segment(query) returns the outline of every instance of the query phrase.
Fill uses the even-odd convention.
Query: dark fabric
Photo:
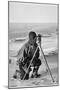
[[[41,64],[41,60],[36,58],[37,59],[32,60],[34,61],[32,62],[34,67],[36,66],[40,66]]]
[[[27,70],[28,68],[28,67],[33,56],[37,47],[37,45],[36,43],[32,49],[32,47],[28,42],[25,46],[23,53],[24,60],[22,60],[24,61],[19,63],[20,75],[21,80],[24,78],[25,72],[22,67],[26,66]],[[34,68],[34,72],[37,72],[38,69],[41,64],[41,60],[39,58],[39,47],[32,62],[32,64],[35,68],[36,65],[37,67],[35,70]],[[26,75],[25,79],[28,79],[29,77],[29,73],[31,70],[29,67],[28,73]]]
[[[19,64],[20,74],[20,79],[22,80],[24,79],[22,78],[27,79],[25,80],[29,79],[29,73],[31,70],[31,68],[29,68],[29,69],[25,77],[26,78],[24,78],[25,73],[26,73],[22,67],[24,67],[24,65],[21,61]]]
[[[34,54],[37,47],[37,44],[34,45],[33,49],[31,48],[31,44],[30,46],[28,42],[28,47],[25,47],[23,54],[24,60],[24,64],[28,64],[29,67],[29,64]],[[39,62],[38,57],[39,59],[39,47],[38,49],[33,60],[34,65],[33,63],[34,67],[36,64],[35,64],[36,62],[38,66],[38,62],[39,63],[41,63],[41,61]]]

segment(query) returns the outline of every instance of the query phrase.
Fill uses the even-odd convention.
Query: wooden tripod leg
[[[41,47],[42,46],[40,46],[42,53],[46,63],[47,67],[51,77],[53,82],[54,82],[54,80],[50,69],[46,59],[43,51]]]

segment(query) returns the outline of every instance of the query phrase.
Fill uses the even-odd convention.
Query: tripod
[[[41,51],[43,55],[44,59],[46,63],[46,65],[50,74],[52,80],[54,83],[54,80],[50,69],[45,56],[43,51],[41,47],[41,40],[41,36],[39,42],[40,40],[39,44],[40,44],[39,46],[38,45],[33,56],[28,67],[26,72],[23,78],[23,81],[25,79],[26,75],[27,74],[30,67],[34,58],[37,51],[39,47],[40,45],[40,47]]]
[[[50,69],[45,56],[41,46],[41,35],[39,34],[38,36],[39,46],[43,55],[46,65],[50,74],[52,80],[54,83],[54,80]]]
[[[43,55],[44,59],[46,63],[46,65],[50,74],[51,77],[53,82],[54,82],[54,80],[50,69],[45,56],[43,51],[41,47],[40,45],[40,47],[41,51]]]

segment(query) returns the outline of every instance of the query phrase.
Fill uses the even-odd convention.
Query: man
[[[36,39],[38,39],[36,38],[37,36],[36,36],[36,33],[31,31],[29,34],[29,39],[28,42],[24,45],[23,56],[22,60],[21,59],[19,64],[19,69],[20,69],[20,78],[23,79],[24,78],[24,79],[29,79],[29,74],[31,70],[31,68],[30,68],[32,66],[32,67],[34,67],[32,76],[31,77],[38,77],[40,75],[38,74],[38,70],[41,64],[41,60],[39,59],[39,48],[38,48],[34,58],[34,57],[31,66],[29,67],[30,62],[35,52],[37,47],[38,47],[37,43],[36,43]],[[29,67],[28,73],[26,74],[25,78],[24,78],[25,73],[26,73],[23,68],[27,68],[28,69],[28,67]]]

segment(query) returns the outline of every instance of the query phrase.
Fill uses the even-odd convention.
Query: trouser
[[[21,62],[19,65],[20,73],[20,77],[21,81],[23,78],[26,79],[29,79],[29,73],[31,70],[31,68],[29,68],[28,72],[25,77],[25,78],[24,77],[25,73],[26,73],[22,67],[24,67],[23,63]],[[39,59],[34,59],[32,62],[34,69],[33,68],[33,73],[37,74],[38,72],[39,67],[41,64],[41,60]],[[27,63],[27,70],[28,68],[30,63]]]
[[[23,78],[26,79],[29,79],[29,73],[31,70],[31,68],[29,68],[28,72],[25,77],[25,78],[24,77],[25,73],[26,73],[22,67],[24,67],[22,61],[19,65],[20,73],[20,79],[23,80]],[[27,68],[28,68],[28,67],[27,66]]]
[[[35,73],[35,75],[38,74],[38,70],[41,64],[41,60],[40,59],[37,59],[33,60],[33,67],[34,65],[33,73]]]

